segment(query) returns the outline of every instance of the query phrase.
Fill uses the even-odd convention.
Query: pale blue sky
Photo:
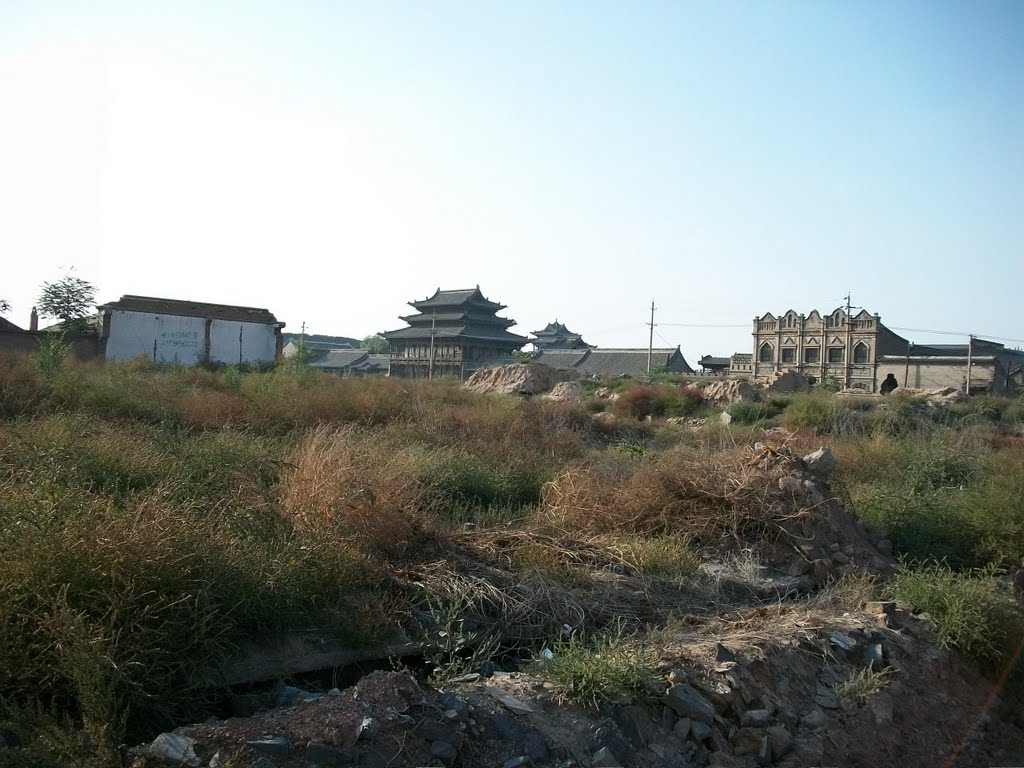
[[[14,305],[7,317],[23,325],[39,285],[72,264],[107,300],[132,293],[269,307],[293,329],[358,336],[399,326],[406,302],[445,288],[479,286],[528,332],[557,317],[600,346],[644,346],[650,300],[659,306],[656,345],[681,344],[688,358],[750,350],[749,328],[685,328],[668,323],[744,324],[766,311],[833,309],[846,293],[892,326],[964,331],[1024,340],[1024,2],[682,2],[660,3],[303,2],[0,2],[0,294]],[[910,333],[920,341],[956,340]]]

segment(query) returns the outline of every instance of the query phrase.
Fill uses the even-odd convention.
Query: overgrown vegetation
[[[814,448],[826,438],[840,460],[834,488],[869,525],[885,529],[909,568],[893,583],[894,594],[930,614],[944,643],[994,669],[1023,632],[1002,573],[1024,563],[1024,444],[1007,426],[1021,416],[1016,403],[986,398],[939,410],[907,399],[880,410],[865,400],[803,394],[729,406],[734,425],[697,432],[642,421],[713,412],[696,387],[676,381],[616,384],[618,400],[602,400],[619,418],[594,422],[585,404],[545,403],[471,393],[452,382],[330,377],[292,363],[269,372],[185,369],[139,361],[121,365],[76,364],[57,340],[34,357],[0,360],[0,726],[14,733],[32,723],[39,765],[75,764],[120,744],[200,716],[216,689],[217,667],[252,638],[266,639],[317,625],[350,643],[375,643],[392,634],[431,638],[432,669],[442,679],[474,665],[482,635],[536,651],[566,624],[570,632],[537,667],[565,698],[589,705],[641,695],[651,681],[652,657],[632,631],[650,620],[634,596],[690,588],[704,550],[773,538],[794,513],[792,493],[778,484],[783,472],[750,446],[757,441],[779,442],[760,429],[780,422],[792,430],[785,442]],[[434,616],[426,629],[415,617]]]

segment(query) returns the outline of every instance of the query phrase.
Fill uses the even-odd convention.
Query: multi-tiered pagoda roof
[[[549,323],[545,328],[531,333],[537,338],[532,340],[535,349],[540,350],[567,349],[588,349],[592,347],[583,340],[581,335],[571,331],[556,319],[553,323]]]
[[[408,302],[416,310],[416,314],[400,317],[409,327],[387,332],[383,334],[388,341],[451,338],[510,344],[517,348],[529,342],[527,338],[508,332],[508,328],[516,324],[514,320],[497,316],[497,312],[507,307],[499,303],[488,300],[477,287],[473,289],[445,290],[438,289],[434,295],[420,301]]]

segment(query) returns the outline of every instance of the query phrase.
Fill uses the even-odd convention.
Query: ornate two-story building
[[[841,307],[822,316],[815,310],[805,316],[790,310],[778,316],[768,313],[753,320],[753,355],[749,375],[759,378],[796,370],[814,381],[832,380],[841,387],[875,393],[888,374],[892,373],[901,385],[913,387],[957,387],[969,392],[1015,393],[1023,384],[1024,353],[1006,348],[1001,344],[973,337],[964,345],[920,345],[903,338],[885,326],[878,315],[863,310],[850,315]],[[734,355],[732,375],[739,373],[736,362],[740,355]]]
[[[768,313],[753,320],[753,376],[761,377],[792,370],[802,373],[817,381],[832,379],[844,387],[875,392],[879,383],[878,366],[881,357],[905,354],[909,347],[909,342],[885,327],[877,314],[871,314],[864,310],[849,316],[842,307],[822,316],[816,309],[806,316],[790,310],[778,316]]]
[[[478,286],[472,289],[436,291],[434,295],[423,300],[409,303],[418,313],[401,318],[409,327],[383,333],[390,345],[390,375],[405,378],[424,378],[443,377],[466,378],[479,368],[510,361],[512,354],[530,341],[525,337],[510,333],[507,329],[516,324],[514,320],[496,316],[506,306],[486,299]]]

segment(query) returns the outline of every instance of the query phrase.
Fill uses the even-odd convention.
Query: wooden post
[[[906,357],[905,372],[903,387],[907,387],[908,385],[910,359],[913,343],[912,341],[908,341]]]

